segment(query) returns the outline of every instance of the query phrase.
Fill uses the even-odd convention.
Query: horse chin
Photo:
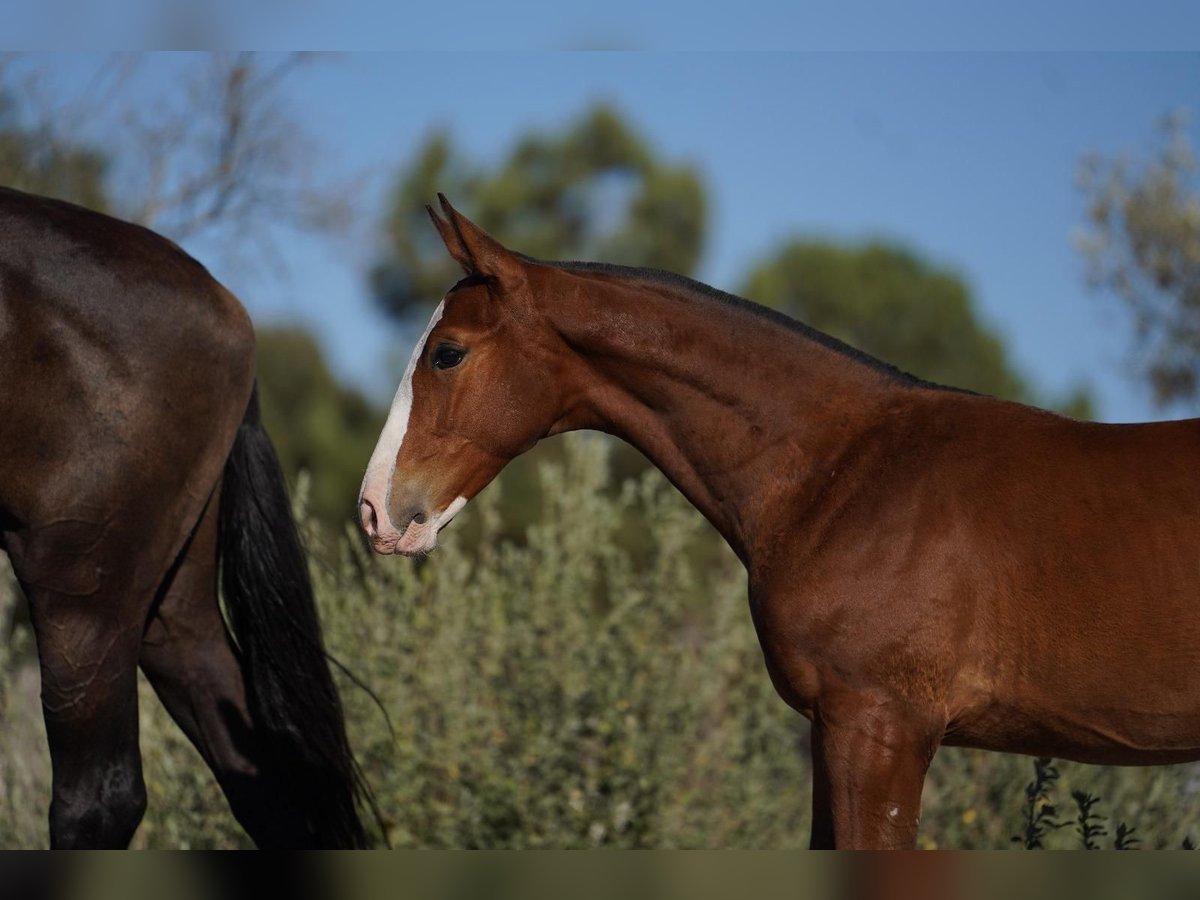
[[[421,534],[409,534],[414,529],[402,535],[391,534],[378,536],[370,541],[371,549],[378,554],[388,556],[393,555],[409,557],[422,557],[429,554],[436,546],[436,532],[426,533],[427,529],[421,529]]]
[[[397,547],[391,552],[395,555],[402,556],[409,558],[422,558],[429,555],[436,547],[436,541],[416,548],[403,548]]]
[[[391,553],[408,557],[422,557],[428,555],[437,545],[437,529],[424,525],[420,526],[410,525],[405,531],[392,545]]]

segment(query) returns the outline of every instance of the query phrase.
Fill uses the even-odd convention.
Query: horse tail
[[[241,656],[249,710],[261,743],[263,776],[276,781],[276,790],[304,816],[303,829],[315,847],[366,847],[367,838],[357,810],[357,799],[371,800],[348,743],[342,705],[329,670],[305,554],[293,517],[284,477],[273,446],[261,423],[256,384],[225,467],[220,504],[220,553],[224,599],[230,627]]]

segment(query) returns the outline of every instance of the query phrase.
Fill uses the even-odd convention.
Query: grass
[[[448,529],[443,546],[423,562],[372,557],[351,533],[312,565],[331,650],[379,693],[392,726],[363,692],[343,683],[352,741],[387,819],[388,840],[396,847],[806,847],[810,796],[808,724],[784,705],[770,685],[747,609],[744,572],[696,513],[655,472],[611,488],[605,441],[572,435],[561,463],[542,468],[542,513],[521,541],[505,540],[499,492],[492,488],[467,509],[471,526]],[[1000,848],[1025,843],[1032,815],[1044,847],[1078,846],[1082,840],[1109,847],[1125,822],[1124,841],[1143,847],[1177,847],[1187,838],[1200,772],[1195,766],[1123,769],[1058,764],[1055,778],[1028,796],[1030,759],[946,748],[937,755],[926,786],[920,843],[925,847]],[[143,684],[140,732],[150,804],[135,847],[230,847],[247,843],[198,757]],[[0,648],[0,847],[44,846],[50,772],[37,703],[37,678],[27,631],[18,628]],[[0,621],[8,622],[18,601],[0,572]],[[1074,792],[1090,801],[1071,812],[1053,799]]]

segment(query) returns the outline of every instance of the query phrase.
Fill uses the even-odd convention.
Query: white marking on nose
[[[376,447],[369,461],[360,492],[359,503],[361,509],[363,497],[370,497],[380,524],[380,529],[391,524],[387,507],[388,496],[397,458],[407,431],[413,403],[413,376],[430,334],[444,313],[444,299],[436,308],[431,319],[416,345],[400,382]]]
[[[434,525],[435,529],[439,530],[449,523],[454,517],[468,502],[466,497],[462,496],[457,496],[449,505],[446,509],[435,518]]]

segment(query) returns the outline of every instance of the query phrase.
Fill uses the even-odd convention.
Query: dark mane
[[[714,301],[768,320],[902,383],[923,388],[976,394],[966,389],[931,382],[904,371],[832,336],[778,311],[679,274],[659,269],[632,267],[606,263],[578,261],[548,261],[517,254],[522,259],[533,264],[542,265],[570,272],[599,274],[664,286],[706,301]]]

